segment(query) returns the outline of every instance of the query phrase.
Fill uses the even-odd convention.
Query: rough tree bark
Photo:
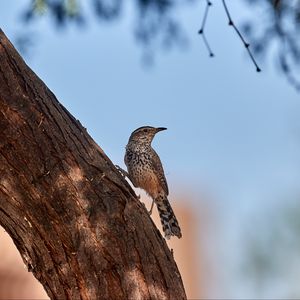
[[[118,172],[112,163],[77,120],[60,104],[53,94],[25,63],[0,29],[0,223],[12,238],[28,268],[42,284],[51,299],[186,299],[185,292],[177,266],[165,241],[131,188]]]

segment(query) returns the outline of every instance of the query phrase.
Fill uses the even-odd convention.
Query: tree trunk
[[[10,235],[28,268],[43,285],[50,298],[57,299],[186,299],[182,280],[170,250],[145,209],[131,188],[118,172],[113,164],[87,133],[85,128],[61,105],[53,94],[25,63],[0,29],[0,223]]]

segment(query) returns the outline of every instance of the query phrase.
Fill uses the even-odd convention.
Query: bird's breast
[[[152,167],[151,160],[151,156],[146,153],[142,154],[132,153],[131,155],[131,159],[127,161],[127,166],[130,178],[135,186],[144,189],[151,197],[155,199],[158,195],[161,190],[161,186],[157,176],[156,176],[155,172]]]

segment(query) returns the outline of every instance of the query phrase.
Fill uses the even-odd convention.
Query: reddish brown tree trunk
[[[132,189],[120,175],[112,163],[77,120],[59,103],[53,94],[25,63],[0,29],[0,223],[11,236],[27,267],[42,284],[50,297],[54,299],[186,299],[181,278],[175,262],[165,242],[149,216],[144,206],[140,203]]]

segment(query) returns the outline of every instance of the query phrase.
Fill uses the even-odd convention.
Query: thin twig
[[[204,16],[202,21],[202,25],[201,27],[202,31],[204,29],[207,18],[209,7],[211,6],[211,2],[209,0],[205,1],[207,2],[205,11]]]
[[[214,53],[213,53],[205,35],[204,31],[208,14],[209,9],[212,4],[213,3],[209,1],[211,0],[206,0],[206,6],[204,16],[203,18],[201,27],[199,31],[198,30],[198,34],[202,35],[202,38],[207,49],[209,53],[209,56],[212,57],[214,56]]]
[[[252,53],[249,48],[250,46],[250,44],[246,42],[241,33],[232,20],[227,6],[225,0],[222,0],[225,11],[229,21],[228,25],[233,27],[236,32],[247,50],[248,53],[252,61],[256,68],[256,71],[258,72],[262,71],[261,70],[256,61]]]
[[[202,33],[202,37],[205,45],[206,45],[206,49],[207,48],[209,52],[209,56],[212,57],[214,56],[214,54],[211,49],[206,37],[204,33]]]

